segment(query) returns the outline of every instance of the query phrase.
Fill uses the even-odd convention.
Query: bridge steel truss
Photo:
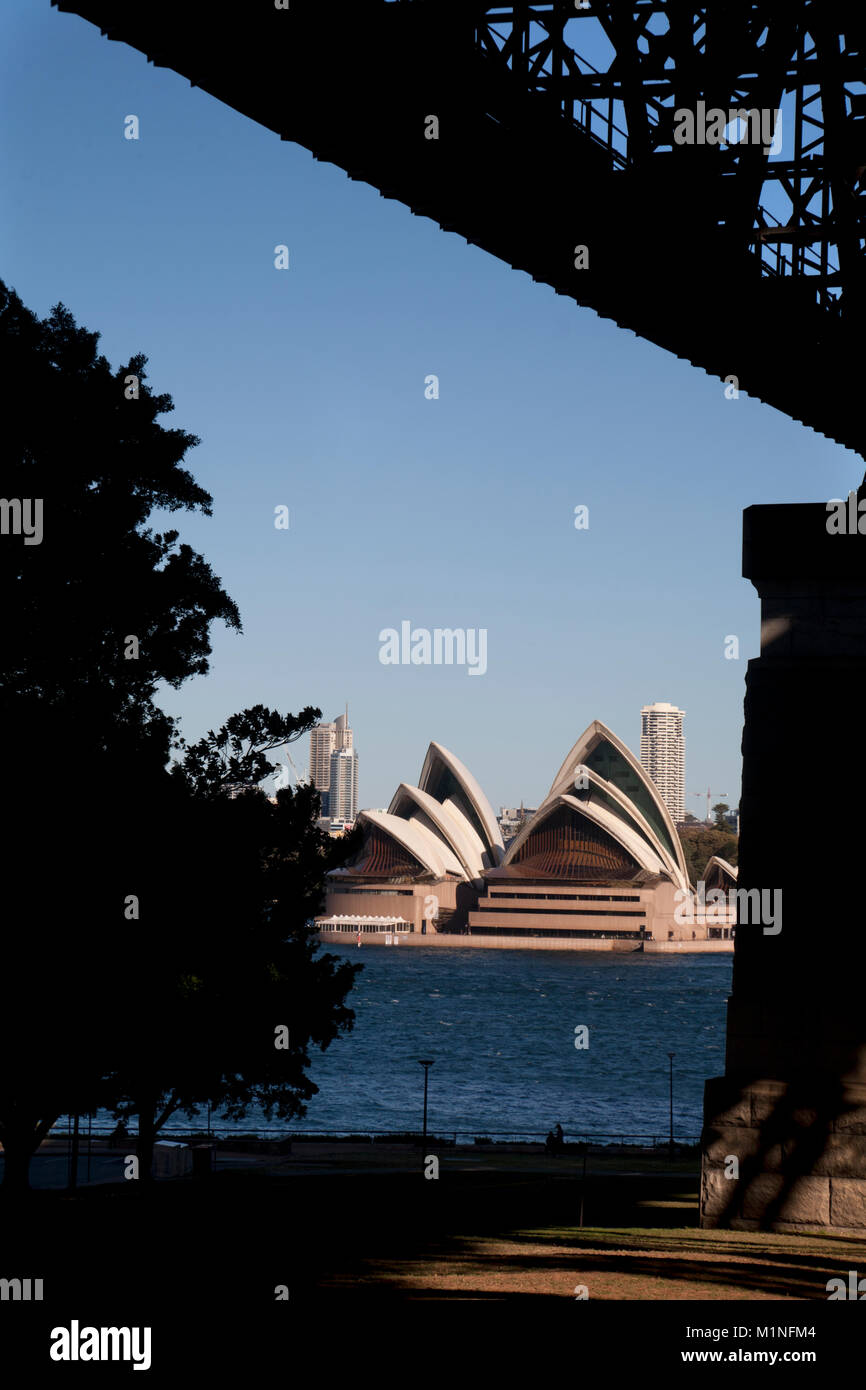
[[[866,229],[866,6],[846,0],[552,0],[494,5],[476,0],[288,0],[287,10],[263,0],[210,7],[187,0],[141,0],[133,7],[110,0],[52,0],[59,10],[73,12],[251,118],[504,261],[642,336],[866,456],[861,357]],[[744,115],[719,141],[706,126],[714,111]]]

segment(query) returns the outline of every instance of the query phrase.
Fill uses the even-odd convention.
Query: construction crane
[[[706,820],[708,823],[710,820],[710,811],[712,794],[709,787],[706,792],[707,809]],[[703,798],[704,792],[691,794],[692,797],[699,797]],[[725,792],[721,793],[716,792],[717,797],[721,796],[722,797],[728,795]]]
[[[285,753],[289,764],[294,775],[296,788],[306,784],[309,780],[309,775],[306,769],[302,778],[299,772],[290,753],[286,747]],[[288,779],[283,780],[284,768],[277,773],[276,790],[289,785]]]
[[[296,786],[306,785],[309,781],[309,773],[306,768],[302,778],[297,768],[287,746],[285,752],[289,763],[295,776]]]

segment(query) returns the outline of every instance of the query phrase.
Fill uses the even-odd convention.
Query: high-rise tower
[[[323,814],[328,812],[328,796],[330,785],[330,758],[335,746],[336,732],[334,722],[317,725],[310,731],[310,776],[314,786],[320,792]]]
[[[329,813],[332,820],[355,821],[358,805],[358,754],[354,749],[346,748],[332,752],[330,762]]]
[[[642,708],[640,758],[642,765],[657,787],[676,825],[685,820],[685,750],[683,730],[684,711],[667,702],[658,702]]]
[[[332,721],[318,725],[310,732],[310,777],[321,797],[323,814],[329,814],[332,818],[348,820],[353,819],[357,811],[357,757],[355,753],[351,774],[342,763],[332,764],[332,755],[346,752],[352,754],[353,746],[353,732],[348,723],[348,704],[345,712]],[[332,785],[333,767],[338,770],[340,785],[338,789]],[[338,791],[336,800],[331,797],[332,790]],[[347,804],[351,806],[351,811],[343,811]]]
[[[335,739],[334,750],[339,751],[353,748],[353,732],[348,723],[348,704],[346,704],[345,713],[335,719],[333,726],[335,731]]]

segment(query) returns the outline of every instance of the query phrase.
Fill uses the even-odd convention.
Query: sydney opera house
[[[540,806],[506,850],[492,808],[471,772],[438,742],[429,746],[417,786],[401,782],[387,811],[362,811],[357,820],[365,832],[362,847],[350,862],[330,874],[325,913],[315,922],[323,939],[413,944],[570,949],[682,949],[687,943],[723,937],[720,930],[678,921],[677,906],[692,894],[678,832],[656,787],[630,751],[601,721],[593,721],[568,753]],[[729,950],[731,942],[718,940],[718,946]]]

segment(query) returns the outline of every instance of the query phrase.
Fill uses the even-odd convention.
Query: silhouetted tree
[[[113,1051],[117,1063],[104,1092],[116,1116],[138,1115],[140,1174],[149,1175],[154,1140],[165,1123],[179,1111],[188,1114],[207,1103],[238,1119],[255,1103],[268,1118],[300,1116],[317,1088],[306,1076],[310,1046],[326,1047],[339,1032],[351,1028],[354,1014],[344,1003],[358,967],[318,950],[312,919],[322,908],[325,874],[353,852],[359,835],[334,840],[318,829],[319,796],[313,787],[281,788],[271,800],[257,784],[273,769],[266,753],[301,737],[321,718],[320,710],[307,708],[296,718],[258,706],[231,717],[223,728],[195,744],[173,768],[171,803],[183,823],[168,833],[182,842],[185,874],[166,894],[168,881],[161,871],[150,875],[141,910],[148,943],[138,958],[136,975],[125,1001],[126,1032]],[[163,844],[153,847],[152,862],[162,864],[171,847],[165,841],[168,823],[163,815],[156,834]]]
[[[211,511],[211,499],[181,464],[196,437],[160,426],[156,418],[173,409],[170,396],[150,393],[141,354],[115,371],[97,351],[98,335],[79,327],[61,304],[42,321],[0,282],[0,377],[4,385],[4,523],[0,552],[4,618],[0,660],[0,713],[5,734],[5,788],[9,817],[0,1012],[4,1041],[0,1063],[0,1141],[4,1142],[6,1183],[24,1185],[31,1155],[61,1112],[85,1104],[100,1073],[99,1051],[107,1024],[122,1008],[126,941],[136,925],[124,918],[124,894],[135,891],[122,871],[140,826],[159,810],[175,725],[153,701],[159,682],[175,686],[208,669],[209,627],[216,618],[239,631],[239,612],[205,561],[172,531],[149,526],[154,509]],[[28,516],[42,523],[25,534],[18,522]]]
[[[269,1113],[295,1114],[315,1089],[304,1075],[309,1045],[324,1046],[353,1019],[344,1002],[355,968],[316,953],[308,922],[320,906],[325,872],[353,848],[317,831],[318,797],[312,788],[279,791],[275,804],[255,787],[270,766],[265,754],[301,736],[321,714],[309,707],[296,718],[254,706],[189,749],[154,699],[160,681],[173,686],[208,669],[209,629],[215,618],[240,631],[239,613],[204,560],[170,530],[156,531],[148,524],[155,509],[210,511],[211,500],[180,464],[196,437],[160,426],[156,417],[172,409],[171,397],[150,394],[141,354],[115,372],[96,351],[98,336],[78,327],[62,305],[41,321],[0,283],[0,368],[6,389],[6,498],[41,500],[42,534],[0,536],[6,619],[0,665],[0,706],[7,733],[7,796],[13,812],[0,998],[4,1043],[0,1072],[0,1137],[5,1149],[5,1185],[26,1186],[30,1157],[61,1113],[94,1108],[108,1099],[139,1114],[143,1157],[169,1114],[207,1098],[239,1114],[253,1099]],[[279,1025],[289,1027],[289,1049],[273,1046]],[[166,767],[172,748],[184,758],[171,772]],[[247,786],[234,800],[226,789]]]
[[[182,465],[186,452],[199,442],[195,436],[157,424],[157,417],[174,409],[169,395],[153,395],[146,384],[145,357],[137,354],[115,372],[96,350],[99,335],[78,327],[62,304],[41,321],[0,281],[0,370],[6,393],[4,416],[4,492],[7,498],[42,500],[43,534],[38,545],[9,534],[0,538],[0,571],[5,599],[4,637],[0,667],[0,707],[6,727],[15,729],[24,767],[38,742],[53,758],[75,754],[81,776],[93,757],[128,773],[130,756],[162,769],[168,758],[174,723],[153,703],[159,681],[176,687],[191,676],[208,672],[209,625],[217,618],[240,631],[239,612],[203,558],[179,540],[177,530],[154,531],[148,523],[154,510],[199,510],[210,516],[212,500]]]

